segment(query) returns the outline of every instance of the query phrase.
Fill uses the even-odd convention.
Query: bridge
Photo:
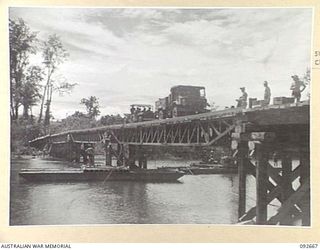
[[[291,225],[298,220],[302,220],[302,225],[310,225],[310,152],[309,148],[310,130],[310,108],[309,101],[294,104],[274,105],[247,109],[233,108],[224,110],[173,118],[143,122],[114,125],[95,128],[69,131],[40,137],[30,141],[30,145],[39,149],[48,148],[52,156],[79,161],[81,144],[94,143],[103,143],[106,155],[106,165],[111,165],[111,157],[117,158],[117,165],[133,165],[144,147],[152,146],[195,147],[206,147],[229,143],[233,151],[233,155],[238,166],[239,184],[239,206],[238,213],[240,222],[253,221],[257,224],[272,224]],[[256,206],[246,210],[246,175],[253,175],[256,179]],[[270,204],[275,200],[281,204],[277,214],[273,215],[269,214]],[[276,156],[279,161],[270,161]],[[297,166],[294,162],[298,162]]]

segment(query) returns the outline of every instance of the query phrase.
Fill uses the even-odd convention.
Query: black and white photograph
[[[310,171],[310,107],[312,74],[313,8],[305,7],[264,8],[260,7],[215,8],[207,7],[19,7],[8,8],[8,35],[10,72],[10,143],[9,226],[65,225],[166,224],[201,224],[237,226],[252,225],[267,225],[281,227],[312,227]]]

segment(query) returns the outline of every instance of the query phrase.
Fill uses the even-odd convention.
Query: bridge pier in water
[[[105,157],[105,165],[108,166],[112,166],[112,147],[110,139],[107,135],[104,139],[104,143]]]
[[[147,157],[142,146],[143,145],[138,145],[124,144],[123,147],[125,148],[124,153],[125,151],[124,158],[125,166],[133,167],[137,167],[138,166],[140,168],[147,169]]]
[[[138,166],[141,168],[147,168],[147,158],[145,153],[144,153],[142,145],[138,145],[127,143],[121,143],[119,140],[116,145],[116,149],[112,148],[111,140],[114,135],[106,133],[103,135],[103,139],[105,154],[105,165],[108,166],[112,166],[112,157],[116,157],[117,166],[126,166],[133,167]],[[138,164],[136,164],[136,161],[138,161]]]
[[[238,214],[239,222],[245,223],[251,220],[260,225],[273,225],[277,224],[282,225],[293,225],[300,219],[303,226],[310,226],[310,167],[308,138],[300,135],[298,140],[291,140],[284,144],[279,141],[277,133],[273,132],[239,132],[232,135],[234,142],[234,149],[238,150],[237,159],[239,179],[239,195]],[[246,198],[248,194],[246,187],[247,174],[255,177],[256,181],[256,205],[247,210]],[[276,212],[270,208],[278,205],[278,208]]]

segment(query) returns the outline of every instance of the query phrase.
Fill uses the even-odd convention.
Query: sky
[[[302,76],[310,65],[312,30],[312,8],[238,8],[216,9],[212,8],[196,9],[154,8],[36,8],[14,7],[9,10],[10,19],[23,18],[32,30],[38,32],[38,38],[45,40],[50,34],[58,34],[70,55],[67,61],[60,66],[56,76],[66,78],[69,82],[78,84],[71,93],[61,96],[57,93],[53,96],[52,114],[57,119],[61,119],[77,110],[85,112],[84,106],[80,104],[80,99],[92,96],[99,98],[101,115],[123,113],[128,113],[130,103],[153,104],[158,98],[168,96],[171,87],[175,85],[190,85],[205,86],[208,101],[222,108],[236,104],[235,100],[241,95],[239,87],[246,87],[249,97],[263,99],[263,81],[268,80],[273,97],[280,96],[290,96],[291,76],[295,74]],[[32,63],[41,65],[40,54],[30,59]],[[306,97],[308,91],[304,91],[302,99]],[[37,114],[36,108],[33,114]]]

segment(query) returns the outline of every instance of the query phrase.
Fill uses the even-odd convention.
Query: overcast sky
[[[33,31],[38,31],[39,38],[46,39],[50,34],[57,33],[70,54],[68,61],[61,66],[58,74],[63,75],[70,82],[79,84],[70,95],[61,96],[55,95],[53,100],[52,113],[55,118],[62,118],[73,113],[77,110],[84,111],[83,107],[79,104],[81,99],[92,95],[99,98],[102,114],[128,113],[130,104],[135,103],[153,104],[158,98],[167,96],[171,87],[180,84],[205,86],[209,103],[214,102],[221,107],[235,105],[235,100],[240,94],[239,87],[245,86],[250,97],[263,98],[263,81],[268,80],[273,96],[290,96],[291,74],[303,75],[310,64],[312,17],[312,9],[281,8],[263,9],[246,8],[234,9],[182,9],[82,8],[10,8],[10,18],[23,18]],[[41,60],[34,59],[33,63],[41,64]]]

